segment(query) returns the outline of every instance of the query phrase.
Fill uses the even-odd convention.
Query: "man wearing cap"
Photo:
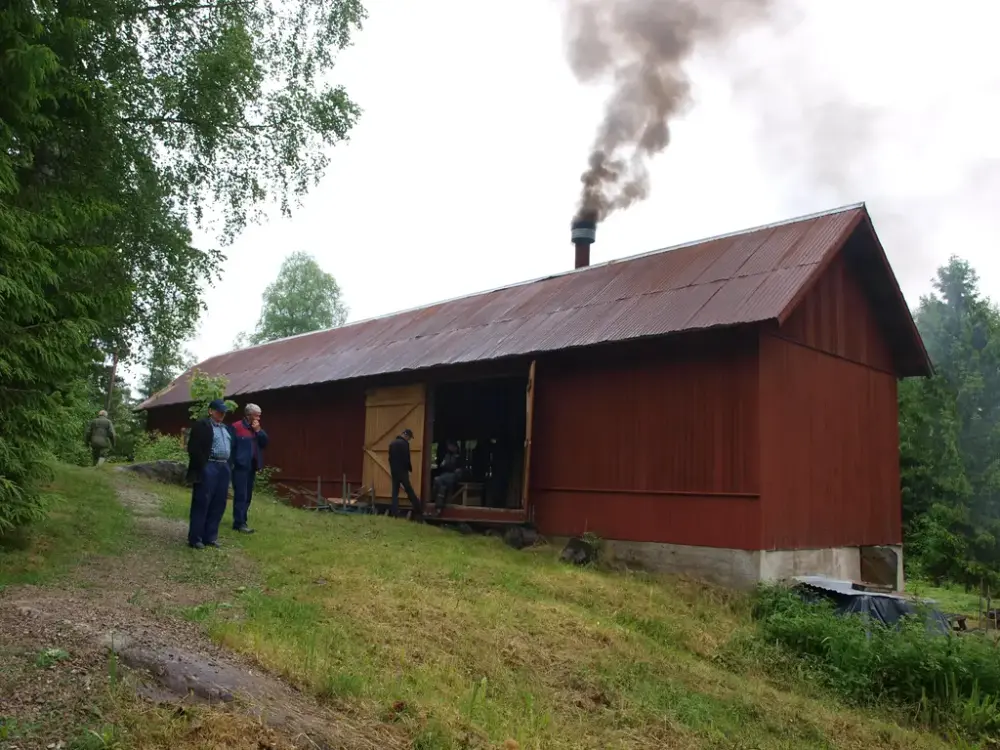
[[[409,478],[412,471],[410,448],[410,442],[413,438],[413,431],[405,428],[395,439],[390,442],[388,449],[388,456],[391,478],[391,513],[394,517],[398,515],[399,497],[399,488],[402,487],[406,493],[412,508],[414,521],[422,517],[422,505],[413,488]]]
[[[188,537],[188,545],[196,549],[202,549],[206,546],[218,547],[218,532],[221,521],[224,516],[231,473],[232,454],[235,437],[232,427],[223,423],[228,407],[223,399],[216,399],[209,404],[209,417],[200,420],[192,427],[188,442],[189,463],[186,477],[193,485]]]

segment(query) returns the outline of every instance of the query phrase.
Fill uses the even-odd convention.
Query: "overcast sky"
[[[579,191],[579,182],[608,90],[578,84],[565,61],[560,1],[368,0],[369,20],[332,74],[365,110],[349,141],[335,149],[327,176],[289,220],[277,216],[247,230],[230,248],[221,279],[207,294],[208,311],[190,348],[199,360],[229,350],[237,333],[255,326],[261,294],[289,252],[306,250],[340,281],[354,321],[570,269],[574,260],[568,226]],[[996,49],[1000,3],[993,0],[807,0],[775,0],[780,7],[771,23],[691,62],[694,103],[674,129],[674,141],[652,167],[653,187],[649,200],[609,219],[599,230],[591,261],[598,262],[865,200],[910,304],[926,291],[936,268],[955,252],[974,263],[987,293],[1000,300],[1000,66]]]

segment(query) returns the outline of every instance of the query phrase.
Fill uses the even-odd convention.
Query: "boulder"
[[[533,529],[520,526],[510,526],[504,533],[503,537],[505,544],[515,549],[523,549],[532,546],[538,542],[538,533]]]
[[[145,478],[168,484],[184,486],[187,467],[183,463],[165,460],[133,464],[118,467],[118,471],[129,472]]]
[[[574,537],[568,541],[559,558],[564,562],[582,566],[597,562],[599,550],[596,544],[578,537]]]

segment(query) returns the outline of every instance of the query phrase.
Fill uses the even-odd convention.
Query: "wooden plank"
[[[529,508],[529,494],[533,421],[536,363],[533,359],[530,365],[526,390],[526,418],[524,450],[524,460],[522,482],[521,507],[527,512]]]
[[[409,428],[414,434],[410,446],[413,469],[410,482],[418,492],[422,486],[426,399],[426,387],[422,384],[372,389],[366,395],[366,417],[363,465],[363,484],[374,489],[376,501],[385,501],[391,499],[391,477],[388,458],[388,444],[405,429]],[[409,502],[404,493],[400,499],[400,506],[408,506]]]

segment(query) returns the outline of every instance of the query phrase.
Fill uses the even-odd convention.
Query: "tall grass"
[[[1000,655],[993,640],[973,634],[962,636],[932,633],[920,617],[906,618],[898,628],[889,628],[858,615],[837,616],[829,603],[807,603],[788,590],[772,587],[760,589],[755,608],[759,638],[793,653],[805,661],[811,675],[853,704],[869,706],[891,704],[924,723],[978,737],[1000,733]]]

